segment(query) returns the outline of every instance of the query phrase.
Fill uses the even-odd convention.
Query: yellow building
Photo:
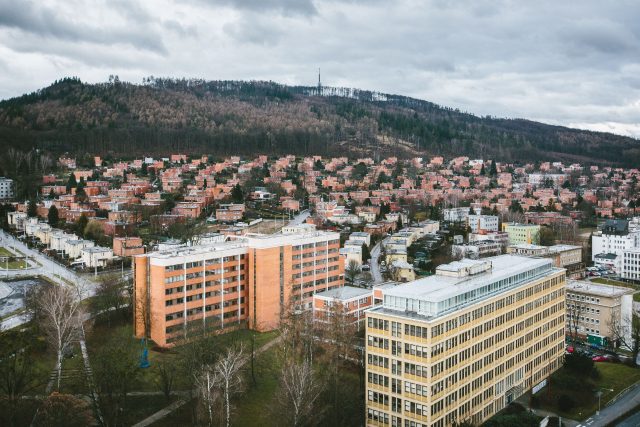
[[[540,225],[532,224],[512,223],[502,223],[502,231],[507,233],[509,237],[509,245],[528,244],[533,244],[538,245],[540,242]]]
[[[553,267],[552,260],[503,255],[476,261],[467,259],[440,266],[435,275],[385,290],[382,305],[367,311],[366,417],[368,426],[444,427],[467,420],[477,425],[489,418],[534,386],[540,384],[561,365],[565,344],[565,270]]]

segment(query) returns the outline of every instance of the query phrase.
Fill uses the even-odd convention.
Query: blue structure
[[[148,351],[146,339],[142,338],[144,339],[141,340],[143,348],[140,358],[140,362],[139,367],[142,368],[149,368],[150,364],[148,358]]]

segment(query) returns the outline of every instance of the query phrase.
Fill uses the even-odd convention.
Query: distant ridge
[[[265,81],[208,81],[195,79],[145,78],[142,84],[131,84],[114,77],[105,83],[87,84],[76,78],[65,78],[36,92],[0,102],[0,144],[25,149],[35,147],[58,153],[67,152],[132,156],[144,154],[164,154],[175,151],[216,155],[239,154],[306,154],[368,156],[463,155],[517,162],[557,160],[632,166],[640,164],[640,140],[606,133],[572,129],[525,120],[482,117],[414,98],[358,89],[321,86],[289,86]]]

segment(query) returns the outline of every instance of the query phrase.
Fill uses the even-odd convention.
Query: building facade
[[[9,178],[0,177],[0,200],[9,200],[13,199],[14,195],[13,186],[13,180]]]
[[[477,261],[467,260],[440,266],[435,275],[385,290],[383,305],[367,311],[366,329],[367,349],[366,417],[368,426],[446,427],[467,420],[477,425],[488,419],[514,400],[541,382],[561,366],[565,345],[565,270],[555,268],[550,260],[507,255]]]
[[[623,253],[628,250],[640,247],[640,232],[635,228],[630,228],[629,220],[613,219],[606,221],[602,228],[593,234],[592,239],[592,261],[596,262],[598,258],[602,260],[612,260],[613,271],[618,274],[621,274],[623,267]]]
[[[498,231],[499,221],[498,216],[490,215],[474,215],[468,215],[468,225],[470,229],[473,234],[479,230]]]
[[[343,286],[344,265],[339,254],[339,234],[330,232],[313,232],[293,234],[247,235],[228,241],[199,246],[171,248],[134,257],[135,308],[134,313],[135,334],[139,337],[148,336],[161,346],[168,346],[204,329],[222,329],[245,322],[250,328],[262,331],[271,330],[277,327],[282,314],[292,303],[296,309],[306,310],[312,309],[313,294]]]
[[[508,234],[509,238],[509,242],[511,245],[520,244],[534,244],[536,245],[540,243],[540,226],[533,224],[511,223],[502,223],[502,230]]]
[[[634,289],[608,285],[598,284],[592,282],[568,280],[566,289],[567,296],[567,314],[566,318],[567,334],[572,336],[576,335],[581,338],[586,338],[590,335],[607,338],[608,341],[615,345],[615,339],[617,335],[624,335],[624,342],[631,343],[631,329]],[[618,329],[615,334],[612,327]]]

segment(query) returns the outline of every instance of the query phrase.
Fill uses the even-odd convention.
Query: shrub
[[[559,396],[557,403],[560,410],[566,412],[570,411],[571,409],[575,407],[576,403],[572,397],[566,394],[563,394]]]

